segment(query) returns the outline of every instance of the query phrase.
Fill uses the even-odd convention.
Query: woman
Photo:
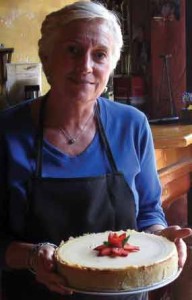
[[[167,226],[160,202],[161,191],[157,175],[151,133],[145,115],[133,108],[110,101],[99,97],[106,85],[109,77],[116,65],[119,58],[122,45],[122,37],[120,27],[116,16],[101,5],[91,2],[77,2],[47,16],[42,25],[42,36],[39,42],[39,53],[45,73],[50,84],[50,92],[41,98],[23,103],[2,113],[0,123],[1,148],[0,153],[0,215],[0,224],[2,283],[3,292],[8,300],[14,299],[16,294],[19,299],[99,299],[101,297],[72,294],[65,289],[66,281],[55,272],[54,249],[62,240],[88,232],[94,232],[132,228],[154,232],[164,229],[162,233],[177,242],[181,266],[186,258],[185,244],[179,239],[190,234],[190,229],[169,228],[163,229]],[[147,299],[146,293],[132,296],[118,297],[112,299]]]

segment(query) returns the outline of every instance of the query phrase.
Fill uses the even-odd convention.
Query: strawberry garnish
[[[111,256],[127,256],[128,255],[128,251],[123,248],[119,248],[113,247],[111,249]]]
[[[135,252],[140,250],[141,249],[137,246],[134,246],[127,243],[126,243],[123,248],[128,251],[131,252]]]
[[[111,233],[113,232],[109,233],[108,240],[109,244],[117,247],[122,247],[122,243],[126,237],[126,233],[124,233],[118,236],[117,233]]]
[[[110,232],[108,236],[108,241],[104,241],[104,243],[93,249],[97,251],[98,251],[98,256],[109,256],[113,257],[120,256],[126,256],[130,253],[139,251],[141,249],[137,246],[135,246],[128,243],[128,240],[130,236],[126,236],[126,233],[123,233],[119,235],[118,234],[114,232]]]
[[[100,245],[93,249],[96,250],[101,251],[102,250],[106,248],[107,247],[103,244],[101,245]]]
[[[102,249],[101,249],[98,254],[100,256],[107,256],[111,255],[111,248],[110,247],[106,247]]]

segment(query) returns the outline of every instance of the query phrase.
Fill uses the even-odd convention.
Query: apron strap
[[[113,155],[107,138],[105,132],[100,116],[99,108],[99,104],[97,102],[95,109],[95,110],[97,121],[99,132],[105,148],[106,152],[107,155],[113,172],[114,173],[118,172],[118,171]]]

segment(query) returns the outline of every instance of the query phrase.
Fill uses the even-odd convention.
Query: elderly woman
[[[46,96],[33,100],[24,102],[3,112],[0,117],[0,233],[0,260],[2,272],[2,289],[6,300],[11,300],[17,298],[21,300],[40,299],[100,299],[100,297],[73,293],[67,290],[65,279],[59,276],[55,271],[54,252],[55,248],[62,240],[88,232],[96,232],[132,228],[149,232],[154,232],[163,230],[163,234],[176,241],[179,253],[179,265],[183,265],[186,258],[185,245],[181,238],[191,234],[190,229],[180,229],[176,226],[168,228],[165,220],[160,201],[161,190],[156,170],[153,145],[150,129],[145,115],[134,108],[114,102],[100,97],[119,58],[122,45],[122,36],[118,20],[114,14],[98,3],[84,1],[75,3],[48,15],[42,25],[42,36],[39,42],[39,54],[51,89]],[[146,293],[132,296],[118,296],[111,299],[147,299]]]

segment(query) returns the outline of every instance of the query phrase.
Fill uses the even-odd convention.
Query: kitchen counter
[[[177,125],[151,125],[154,142],[156,158],[157,166],[162,186],[162,199],[163,207],[167,207],[173,202],[185,194],[187,194],[188,204],[188,223],[192,225],[192,184],[191,180],[192,170],[192,125]]]
[[[153,135],[155,147],[157,149],[177,148],[186,147],[192,144],[192,125],[152,125],[151,127]]]

